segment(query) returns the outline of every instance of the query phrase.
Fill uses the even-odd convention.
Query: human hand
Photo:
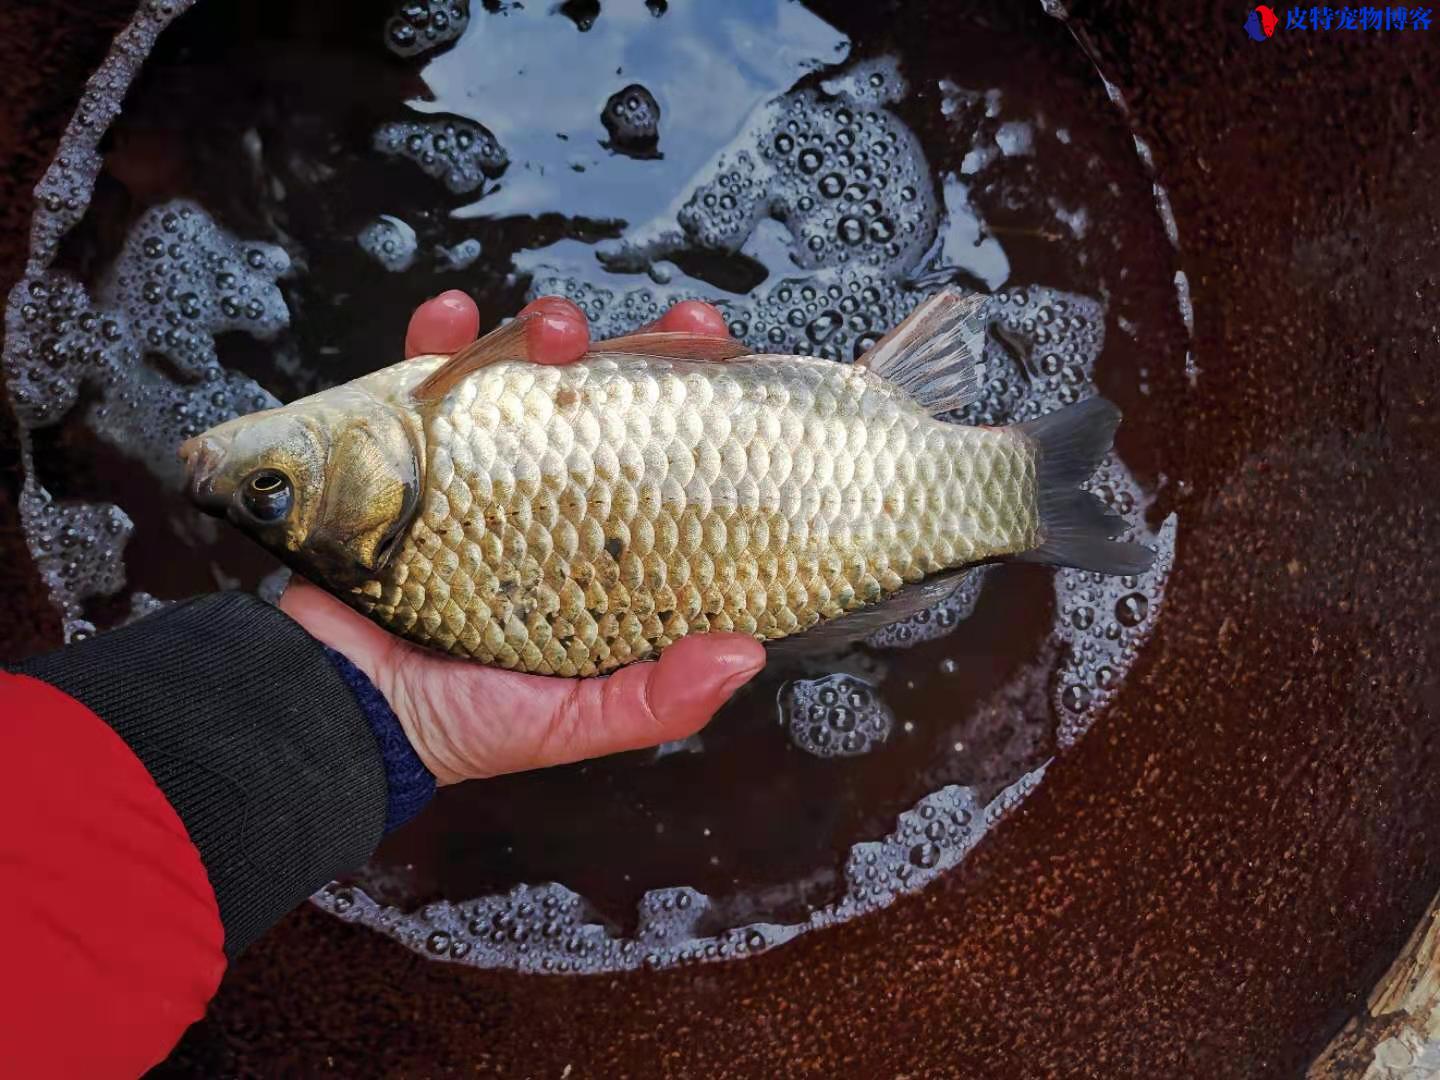
[[[696,732],[765,662],[763,646],[747,635],[714,633],[684,638],[667,648],[658,661],[633,664],[606,677],[574,680],[521,674],[444,656],[394,637],[328,593],[296,577],[281,598],[280,608],[320,641],[341,653],[364,672],[390,703],[418,756],[442,784],[566,763],[680,739]],[[413,315],[406,337],[405,356],[454,352],[476,338],[479,326],[478,308],[466,294],[452,290],[421,305]],[[586,317],[571,301],[547,296],[528,305],[520,314],[539,314],[526,331],[529,360],[546,365],[579,360],[590,344]],[[688,300],[674,306],[649,329],[729,336],[723,316],[711,305]]]

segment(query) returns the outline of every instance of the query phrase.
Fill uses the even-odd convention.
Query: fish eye
[[[259,523],[269,524],[282,520],[290,511],[293,501],[292,488],[289,480],[284,474],[272,469],[262,469],[249,476],[242,489],[241,501],[246,512]]]

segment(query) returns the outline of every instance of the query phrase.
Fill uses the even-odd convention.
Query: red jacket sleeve
[[[364,677],[277,609],[246,593],[230,592],[197,598],[127,625],[19,663],[0,685],[0,1076],[135,1077],[163,1059],[214,993],[227,962],[328,880],[364,862],[392,818],[390,773],[399,777],[397,808],[413,813],[435,782],[409,748],[398,722]],[[390,745],[399,742],[420,775]]]
[[[19,1077],[135,1077],[163,1059],[190,1024],[201,1016],[225,969],[224,932],[208,874],[182,820],[130,747],[90,710],[50,685],[27,677],[0,674],[0,958],[0,1074]]]

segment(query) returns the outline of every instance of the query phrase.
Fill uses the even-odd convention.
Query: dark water
[[[1112,698],[1163,608],[1176,524],[1165,520],[1164,436],[1145,425],[1147,371],[1187,364],[1183,277],[1135,143],[1064,27],[1037,12],[975,6],[964,51],[935,59],[920,44],[890,41],[881,18],[784,2],[562,4],[287,4],[205,0],[162,33],[99,146],[105,159],[92,195],[54,183],[36,263],[11,300],[5,361],[14,404],[31,443],[26,533],[73,637],[207,588],[276,586],[275,564],[246,541],[195,515],[180,499],[172,446],[225,417],[314,391],[394,361],[412,307],[445,288],[467,289],[491,324],[543,291],[572,295],[606,334],[633,327],[682,297],[712,299],[756,349],[851,359],[943,282],[994,294],[984,399],[959,419],[990,424],[1036,415],[1100,390],[1130,417],[1094,487],[1162,551],[1156,570],[1135,581],[1016,565],[991,568],[944,607],[810,670],[769,670],[698,737],[676,746],[447,790],[360,873],[320,898],[336,914],[368,922],[433,955],[535,970],[593,970],[743,953],[866,911],[954,866]],[[79,161],[105,110],[82,108],[68,152]]]

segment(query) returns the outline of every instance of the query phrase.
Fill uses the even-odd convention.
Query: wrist
[[[463,768],[464,760],[448,741],[442,725],[426,722],[432,715],[450,710],[436,709],[432,697],[435,692],[433,664],[444,659],[424,655],[421,650],[388,633],[339,600],[299,578],[294,578],[280,600],[280,608],[319,642],[341,654],[381,694],[417,756],[440,785],[458,782],[474,775]],[[461,712],[469,703],[461,703]],[[416,678],[423,671],[428,676]]]
[[[414,752],[434,778],[438,786],[448,786],[474,777],[474,773],[465,769],[463,756],[449,740],[444,724],[421,724],[421,717],[463,712],[473,708],[473,703],[450,703],[442,698],[438,705],[431,700],[424,678],[417,679],[410,676],[427,660],[415,647],[403,644],[387,662],[379,666],[378,685],[394,710]],[[435,657],[428,661],[453,662],[444,657]],[[408,666],[404,661],[408,654],[412,662]],[[433,680],[434,670],[427,673]]]
[[[436,776],[417,752],[407,729],[372,676],[339,651],[327,645],[321,645],[351,691],[374,735],[384,768],[387,785],[387,805],[384,831],[388,833],[411,820],[427,805],[436,788]]]

